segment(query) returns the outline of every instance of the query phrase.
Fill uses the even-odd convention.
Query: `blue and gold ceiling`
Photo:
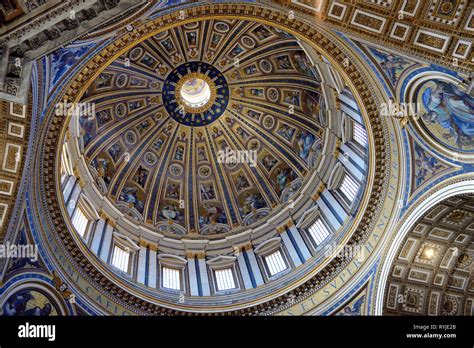
[[[170,224],[181,226],[173,230],[179,234],[190,233],[211,234],[229,231],[235,227],[249,225],[268,215],[301,187],[321,150],[325,130],[319,119],[321,96],[320,79],[302,48],[292,35],[259,23],[233,20],[209,20],[180,26],[149,38],[122,55],[103,71],[88,89],[82,100],[96,104],[96,119],[82,118],[81,125],[83,130],[84,156],[99,189],[122,211],[134,219],[151,225]],[[180,85],[191,75],[209,80],[211,100],[197,111],[180,104]],[[236,153],[240,151],[256,151],[256,163],[220,163],[218,153],[228,149]]]
[[[449,14],[442,14],[435,1],[329,2],[318,10],[314,2],[294,0],[279,8],[279,2],[147,2],[148,10],[99,27],[33,62],[29,104],[0,103],[9,125],[1,191],[0,215],[7,241],[39,246],[38,262],[6,262],[0,290],[2,311],[28,291],[40,299],[47,288],[50,302],[61,303],[50,313],[137,314],[296,314],[474,314],[472,269],[472,196],[447,197],[473,191],[473,104],[469,86],[473,9],[467,1],[454,1]],[[89,102],[96,107],[96,118],[81,117],[78,133],[76,119],[54,115],[54,104],[64,100]],[[163,288],[160,266],[182,266],[182,293]],[[216,291],[214,269],[232,264],[237,288],[227,292]],[[268,277],[264,257],[277,247],[289,265],[283,275]],[[382,117],[379,107],[388,102],[412,105],[404,125],[395,117]],[[132,250],[129,273],[121,272],[111,262],[116,243]],[[355,175],[360,187],[351,206],[340,192],[343,173]],[[314,243],[308,229],[317,221],[324,221],[332,232],[322,244]],[[256,151],[256,162],[222,161],[219,153]],[[89,232],[81,237],[72,221],[79,205],[87,214]],[[366,252],[364,260],[330,251],[355,245]],[[366,147],[354,142],[355,123],[367,131]],[[461,253],[447,269],[438,262],[449,259],[453,247]],[[428,246],[435,255],[430,261],[422,255]],[[18,165],[16,148],[27,154]],[[67,300],[72,293],[78,297],[74,305]],[[289,20],[287,10],[294,11],[295,19]],[[17,201],[6,206],[4,198]],[[410,301],[397,303],[401,295]],[[392,15],[406,12],[405,19]],[[21,185],[14,189],[13,176]]]

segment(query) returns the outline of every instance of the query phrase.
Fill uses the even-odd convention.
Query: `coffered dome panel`
[[[412,227],[402,242],[390,268],[388,280],[385,286],[384,315],[474,315],[474,284],[473,273],[474,245],[473,241],[474,229],[474,196],[469,194],[450,197],[427,211]]]

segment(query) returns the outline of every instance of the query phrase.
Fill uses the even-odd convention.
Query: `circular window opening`
[[[198,108],[208,103],[211,97],[211,90],[209,84],[205,81],[199,78],[188,78],[184,83],[180,91],[180,95],[183,101],[190,107],[194,108]]]

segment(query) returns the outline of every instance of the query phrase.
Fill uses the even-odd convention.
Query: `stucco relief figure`
[[[213,184],[201,184],[200,187],[201,192],[201,196],[203,200],[211,200],[216,198],[213,186],[211,185]]]
[[[91,166],[94,167],[97,171],[97,179],[101,178],[107,187],[110,183],[111,177],[109,171],[109,161],[106,159],[102,157],[98,157],[91,161]]]
[[[180,187],[178,184],[174,183],[170,183],[167,185],[166,192],[166,197],[169,198],[175,199],[179,199],[180,193]]]
[[[296,54],[295,53],[294,58],[299,68],[304,74],[308,76],[315,77],[317,81],[321,81],[320,80],[319,76],[316,75],[312,67],[312,63],[309,61],[308,57],[304,54]]]
[[[236,179],[236,190],[239,191],[243,190],[249,187],[250,187],[250,185],[246,177],[241,173],[240,173]]]
[[[288,124],[281,124],[277,131],[275,132],[278,134],[282,137],[289,142],[291,142],[292,139],[296,129],[287,125]]]
[[[453,85],[442,81],[435,80],[429,82],[430,86],[425,89],[422,93],[422,101],[425,111],[422,115],[422,119],[436,137],[436,129],[431,126],[437,126],[442,140],[448,144],[466,150],[474,150],[474,98],[473,98]]]
[[[292,68],[292,67],[289,56],[285,55],[284,56],[280,56],[276,58],[277,65],[279,69],[283,70],[287,70]]]
[[[246,193],[248,194],[244,194],[244,200],[243,204],[239,207],[240,213],[244,216],[250,213],[255,210],[265,207],[266,205],[265,201],[260,193]]]
[[[267,156],[263,157],[262,162],[263,165],[269,173],[278,162],[278,160],[274,158],[274,157],[270,155],[265,155]]]
[[[93,120],[88,117],[82,116],[79,118],[79,122],[82,129],[81,132],[82,137],[83,135],[84,146],[86,146],[89,144],[93,137],[94,124]]]
[[[200,216],[199,219],[200,225],[202,226],[206,224],[225,223],[223,224],[227,223],[227,220],[224,212],[221,207],[210,204],[203,204],[205,214]]]
[[[259,26],[253,30],[254,34],[258,37],[259,40],[263,40],[272,36],[272,33],[262,25]]]
[[[110,147],[108,151],[108,152],[114,161],[115,162],[117,162],[120,157],[122,153],[122,147],[117,143],[116,143]]]
[[[277,190],[278,194],[282,194],[281,193],[287,186],[290,183],[297,178],[296,174],[295,173],[292,169],[288,168],[284,168],[282,169],[277,169],[276,171],[277,175],[275,181],[277,185]]]
[[[134,181],[138,183],[140,186],[144,188],[145,187],[149,172],[145,169],[141,167],[137,170],[137,171],[134,177]]]

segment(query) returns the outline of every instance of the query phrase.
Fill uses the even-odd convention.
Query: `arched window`
[[[86,238],[86,232],[88,232],[90,228],[91,222],[87,217],[82,208],[82,207],[79,206],[75,211],[72,217],[72,223],[77,232],[82,238]]]
[[[357,122],[353,122],[353,129],[352,136],[353,140],[364,148],[366,148],[368,144],[367,132],[363,126]]]
[[[185,291],[186,288],[185,283],[185,279],[187,260],[181,257],[175,255],[167,254],[162,254],[158,256],[159,262],[159,283],[161,288],[166,290],[181,291]]]
[[[240,290],[238,275],[237,274],[236,257],[232,256],[219,256],[206,262],[207,265],[210,271],[211,279],[214,288],[216,293],[225,291],[226,294],[231,290]]]
[[[215,273],[217,291],[220,291],[234,289],[236,288],[233,272],[231,268],[227,268],[227,269],[216,270]]]
[[[360,185],[359,183],[348,174],[346,173],[344,176],[340,186],[340,190],[341,192],[346,198],[349,204],[350,205],[354,200],[358,192]]]
[[[162,287],[165,288],[175,290],[181,290],[181,270],[164,266],[162,268]]]
[[[322,220],[321,218],[317,218],[313,224],[308,228],[308,231],[312,239],[316,246],[320,245],[330,234],[330,230]]]
[[[90,201],[83,194],[79,193],[77,197],[77,204],[74,203],[74,199],[70,199],[68,205],[68,210],[70,209],[71,216],[71,220],[73,227],[85,243],[88,243],[88,241],[91,237],[97,221],[99,217],[96,211]],[[75,187],[79,187],[77,183]]]
[[[114,247],[111,264],[122,271],[128,273],[130,260],[130,250],[119,245],[115,245]]]
[[[280,250],[278,250],[264,257],[265,262],[270,276],[273,276],[280,273],[288,268],[288,267],[285,262],[282,254]]]
[[[280,237],[276,237],[262,243],[253,250],[258,255],[258,259],[263,269],[265,275],[268,280],[271,280],[274,276],[275,278],[287,273],[286,271],[290,269],[292,265],[286,253],[287,251],[282,243],[282,239]]]

